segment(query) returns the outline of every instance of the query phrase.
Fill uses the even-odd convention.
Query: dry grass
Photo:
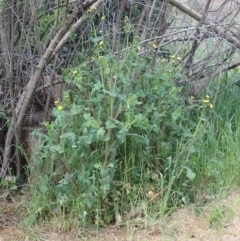
[[[57,223],[55,223],[55,228],[47,223],[41,226],[27,227],[19,227],[21,218],[25,215],[19,204],[19,199],[1,200],[0,217],[0,241],[26,241],[30,240],[49,241],[76,241],[80,240],[95,241],[178,241],[188,241],[192,240],[199,241],[203,240],[225,241],[240,241],[240,191],[239,189],[232,192],[227,198],[214,201],[202,208],[199,216],[196,215],[195,206],[180,209],[176,212],[166,221],[155,220],[151,222],[144,220],[133,220],[136,222],[129,222],[124,228],[110,227],[98,230],[94,229],[82,229],[79,227],[74,227],[74,231],[66,232],[62,232]],[[221,212],[219,216],[219,209]]]

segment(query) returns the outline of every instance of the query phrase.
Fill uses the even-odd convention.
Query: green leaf
[[[117,97],[118,96],[117,93],[113,92],[114,91],[109,91],[105,89],[102,91],[112,97]]]
[[[60,154],[64,152],[64,150],[63,150],[61,145],[60,144],[56,145],[52,145],[54,144],[48,146],[48,148],[49,152],[53,153],[57,153]]]
[[[17,185],[12,185],[10,189],[13,190],[13,191],[18,189]]]
[[[110,73],[110,68],[108,67],[107,66],[104,70],[104,74],[107,75]]]
[[[112,129],[116,127],[115,123],[112,122],[114,121],[108,120],[107,120],[106,124],[106,128],[107,130]]]
[[[86,121],[90,119],[91,117],[91,115],[89,114],[85,114],[87,113],[83,114],[83,116]]]
[[[94,168],[99,169],[103,166],[102,165],[99,161],[98,163],[94,164]]]
[[[97,132],[97,136],[100,137],[104,136],[105,135],[105,131],[104,128],[100,128]]]
[[[117,137],[120,141],[120,143],[124,143],[125,140],[128,132],[128,129],[124,127],[124,128],[119,131],[117,135]]]
[[[182,112],[182,108],[180,107],[177,108],[177,110],[176,108],[172,114],[172,117],[173,121],[177,121],[175,120],[179,119],[180,115],[181,117]]]
[[[90,38],[91,42],[95,43],[94,44],[94,46],[98,45],[98,44],[102,39],[102,37],[98,37],[94,38]]]
[[[92,135],[84,135],[86,136],[81,136],[79,139],[79,143],[83,143],[85,146],[86,144],[89,145],[92,143]]]
[[[108,166],[110,168],[114,168],[114,163],[109,163]]]
[[[240,71],[239,68],[240,67],[236,67],[235,69],[234,67],[234,72],[237,73]]]
[[[92,94],[97,91],[100,91],[103,87],[102,83],[99,81],[97,81],[94,85],[92,89],[91,94]]]
[[[78,148],[79,146],[79,142],[76,142],[72,144],[72,148]]]
[[[107,135],[105,135],[106,131],[105,132],[104,128],[100,128],[97,132],[97,140],[100,141],[107,141],[111,138]]]
[[[74,104],[73,103],[71,110],[70,109],[70,114],[71,116],[74,115],[80,114],[82,112],[82,108],[81,108],[78,106]]]
[[[196,175],[196,173],[194,173],[191,169],[186,167],[187,171],[187,175],[186,173],[187,178],[188,178],[192,181],[193,181]]]
[[[69,132],[62,134],[60,137],[60,139],[67,139],[72,141],[73,142],[76,138],[76,136],[74,132]]]

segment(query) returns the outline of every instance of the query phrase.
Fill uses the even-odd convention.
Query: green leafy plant
[[[0,186],[0,188],[3,188],[8,189],[14,191],[18,190],[17,189],[17,185],[18,187],[16,177],[12,176],[10,178],[10,176],[4,179],[1,179]]]
[[[115,56],[110,53],[103,55],[107,45],[102,39],[92,39],[94,44],[95,59],[93,63],[84,65],[64,72],[64,78],[71,88],[64,94],[63,102],[56,102],[53,111],[55,122],[44,124],[47,132],[42,138],[41,155],[38,160],[43,168],[41,173],[47,175],[49,180],[44,189],[38,188],[38,193],[51,192],[51,201],[61,207],[60,209],[69,212],[74,209],[80,216],[81,223],[85,224],[93,222],[100,225],[113,221],[118,213],[122,213],[130,208],[129,203],[147,198],[149,191],[164,188],[161,182],[170,178],[172,174],[170,169],[169,158],[173,158],[178,139],[184,131],[183,123],[187,117],[179,96],[181,88],[175,86],[174,79],[180,76],[175,63],[179,61],[180,57],[171,56],[171,61],[155,60],[154,51],[146,56],[139,56],[135,48],[129,48],[129,51],[120,56]],[[50,188],[53,184],[54,188]]]
[[[42,137],[41,153],[38,158],[37,165],[42,181],[34,186],[36,200],[40,194],[45,201],[37,205],[41,213],[34,217],[48,217],[56,209],[63,215],[77,215],[82,225],[93,223],[101,226],[118,219],[118,217],[138,206],[145,200],[149,204],[161,194],[159,201],[155,201],[160,207],[159,216],[179,205],[185,205],[212,191],[212,187],[220,177],[223,170],[221,165],[215,165],[215,161],[219,156],[213,147],[219,140],[212,140],[215,132],[214,120],[214,111],[218,108],[212,96],[205,94],[198,99],[189,97],[186,106],[186,99],[182,95],[182,87],[175,82],[181,78],[180,57],[170,55],[168,59],[156,58],[154,43],[150,43],[151,48],[147,55],[138,55],[138,46],[132,46],[120,55],[114,55],[108,52],[108,44],[100,38],[92,37],[93,54],[89,63],[85,63],[75,68],[64,70],[64,78],[70,87],[64,94],[62,101],[57,101],[53,110],[55,120],[51,123],[45,123],[46,134],[37,133]],[[152,206],[152,210],[156,211],[156,207]]]

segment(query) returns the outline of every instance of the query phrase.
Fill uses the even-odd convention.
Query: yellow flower
[[[104,42],[102,41],[100,41],[99,44],[99,46],[102,46]]]
[[[44,126],[46,127],[49,126],[49,122],[44,122]]]
[[[209,103],[209,99],[203,99],[202,102],[205,103]]]
[[[173,63],[176,61],[174,60],[170,61]]]
[[[212,109],[213,109],[213,104],[210,103],[209,107]]]
[[[175,58],[175,55],[173,55],[169,57],[174,58]]]
[[[161,62],[166,62],[166,59],[161,59]]]
[[[137,46],[138,51],[142,50],[141,49],[140,46]]]
[[[56,108],[60,111],[63,109],[62,105],[60,105]]]
[[[151,47],[156,48],[157,47],[155,43],[153,42],[149,42],[149,45],[151,45]]]
[[[74,72],[73,70],[73,73],[74,75],[78,73],[79,72],[75,70]]]
[[[97,10],[97,8],[95,6],[94,8],[88,9],[87,12],[90,13]]]
[[[181,56],[180,58],[178,55],[177,60],[181,61]]]
[[[194,96],[191,96],[191,99],[194,99]]]
[[[55,105],[59,103],[59,99],[55,101],[54,102]]]
[[[209,95],[206,95],[206,98],[209,99]]]
[[[104,21],[105,20],[105,16],[102,16],[101,19],[101,21]]]
[[[156,44],[152,42],[153,43],[150,42],[151,47],[156,48],[157,47]]]

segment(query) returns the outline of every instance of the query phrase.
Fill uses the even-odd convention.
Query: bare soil
[[[112,227],[97,230],[95,229],[83,229],[74,227],[70,232],[61,232],[56,221],[54,229],[52,224],[43,224],[40,226],[28,227],[20,225],[20,221],[24,215],[25,210],[20,207],[18,197],[6,200],[0,196],[0,241],[27,241],[31,240],[48,241],[81,241],[79,240],[98,241],[202,241],[240,241],[240,189],[236,189],[226,198],[213,201],[203,207],[199,208],[193,206],[182,208],[173,214],[166,220],[143,221],[137,220],[128,223],[124,228]]]

